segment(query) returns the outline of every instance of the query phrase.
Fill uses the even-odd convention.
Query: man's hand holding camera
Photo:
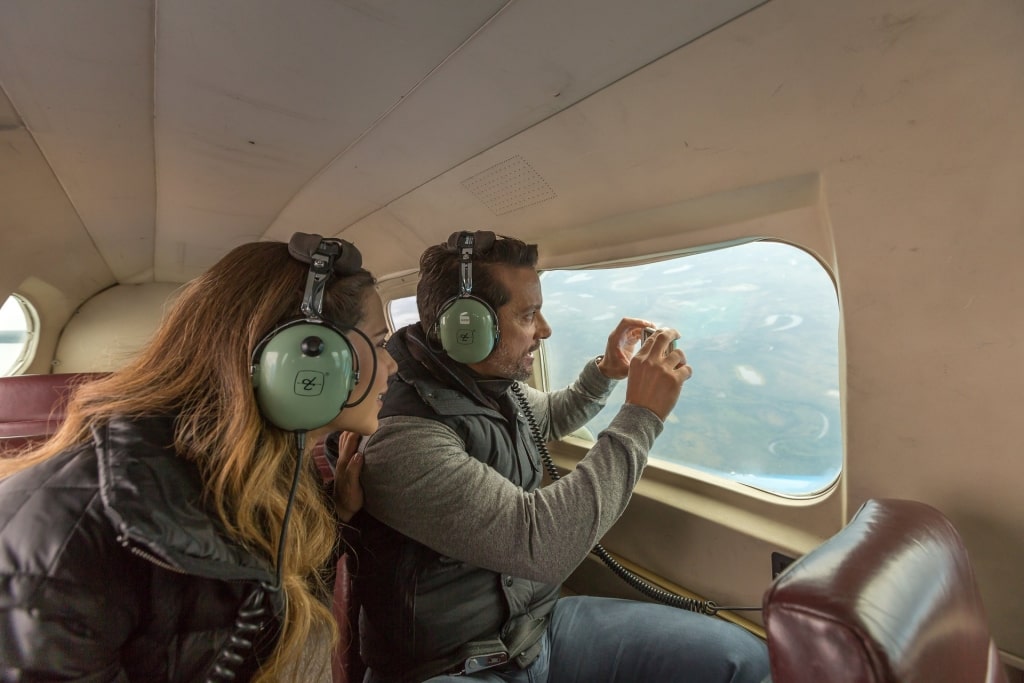
[[[626,402],[648,408],[664,421],[677,403],[683,383],[693,375],[692,368],[687,364],[684,352],[675,345],[680,336],[679,331],[669,328],[661,328],[645,336],[641,327],[635,334],[646,338],[629,362]],[[648,329],[654,326],[645,324]]]
[[[598,367],[605,376],[611,379],[623,379],[627,377],[630,371],[630,365],[637,343],[640,339],[643,329],[652,327],[653,323],[641,319],[623,318],[609,336],[605,352],[598,362]]]

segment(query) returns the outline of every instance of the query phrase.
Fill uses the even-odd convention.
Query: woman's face
[[[330,424],[315,431],[314,438],[334,431],[345,430],[368,436],[377,430],[378,422],[378,413],[388,386],[388,378],[397,371],[397,364],[384,347],[388,332],[382,301],[375,289],[369,287],[363,301],[364,318],[355,326],[363,335],[353,332],[346,335],[358,358],[359,378],[349,396],[348,403],[359,401],[357,405],[344,408]],[[374,372],[374,355],[376,355],[376,372]]]

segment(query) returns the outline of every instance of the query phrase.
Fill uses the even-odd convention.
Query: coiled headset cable
[[[305,445],[305,431],[295,431],[297,453],[295,470],[278,542],[274,584],[261,582],[249,595],[239,608],[232,633],[215,658],[205,683],[230,683],[236,680],[237,671],[252,650],[257,635],[270,616],[269,593],[275,593],[280,590],[282,582],[282,571],[288,526],[296,495],[302,467],[302,462]]]
[[[712,601],[688,597],[667,591],[652,584],[623,566],[598,542],[591,551],[598,556],[611,571],[640,593],[658,602],[690,611],[714,616],[720,611],[760,611],[762,607],[723,607]],[[512,391],[527,420],[533,440],[539,451],[546,471],[553,482],[562,478],[553,461],[535,417],[522,389],[518,382],[513,382]]]
[[[267,590],[261,585],[254,589],[239,608],[234,626],[234,630],[218,654],[205,683],[229,683],[236,680],[237,670],[245,661],[253,647],[254,641],[269,613],[267,602]]]

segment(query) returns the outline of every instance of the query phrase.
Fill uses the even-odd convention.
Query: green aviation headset
[[[262,339],[253,352],[251,369],[257,404],[263,416],[271,423],[287,431],[304,432],[329,424],[343,408],[359,404],[365,395],[353,404],[345,404],[359,378],[358,359],[348,338],[339,328],[322,317],[323,300],[327,282],[331,275],[342,277],[353,275],[361,269],[361,255],[354,245],[346,241],[297,232],[291,238],[288,247],[291,256],[310,265],[301,308],[302,316],[278,326]]]
[[[447,354],[456,361],[468,364],[480,362],[492,352],[499,338],[498,318],[492,307],[485,301],[472,295],[472,258],[474,253],[481,254],[493,245],[495,238],[494,232],[484,231],[470,232],[464,231],[451,234],[446,244],[458,251],[460,263],[460,290],[458,295],[449,300],[442,306],[435,324],[435,333]]]

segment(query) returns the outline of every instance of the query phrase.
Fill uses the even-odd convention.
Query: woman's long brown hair
[[[264,421],[256,404],[250,374],[252,352],[263,337],[281,323],[299,316],[308,266],[292,258],[283,242],[256,242],[237,247],[203,275],[184,286],[149,343],[131,362],[115,373],[79,387],[68,406],[66,419],[52,440],[20,458],[0,459],[1,478],[91,439],[91,429],[116,416],[177,415],[175,441],[177,453],[198,465],[209,510],[220,519],[231,538],[273,565],[294,471],[296,452],[294,436]],[[306,661],[302,655],[306,646],[328,635],[337,644],[338,630],[328,606],[331,592],[323,573],[338,541],[336,521],[321,490],[320,478],[307,458],[291,513],[281,574],[287,606],[281,634],[271,659],[265,663],[256,681],[311,680],[330,663]],[[367,271],[329,281],[324,303],[324,316],[342,328],[355,326],[362,318],[365,295],[375,282]]]

